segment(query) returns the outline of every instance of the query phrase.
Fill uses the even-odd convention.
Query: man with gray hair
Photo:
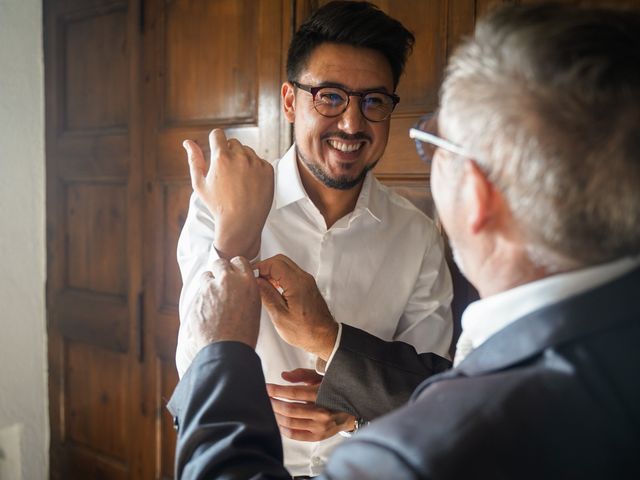
[[[333,453],[322,478],[640,478],[640,347],[640,161],[640,12],[556,5],[507,7],[480,22],[474,35],[452,57],[441,92],[441,109],[412,131],[422,158],[432,163],[432,194],[462,269],[483,297],[465,311],[455,369],[426,379],[414,393],[409,404],[371,423]],[[201,334],[201,350],[177,388],[170,405],[179,426],[177,478],[284,478],[277,426],[271,412],[258,358],[253,351],[258,328],[258,290],[276,325],[297,325],[300,333],[287,338],[293,345],[317,324],[333,321],[308,275],[285,257],[259,262],[260,277],[256,282],[246,259],[219,261],[202,288],[199,301],[216,309],[195,309],[189,321]],[[391,394],[383,384],[361,385],[361,392],[340,389],[338,378],[357,379],[359,370],[340,367],[338,375],[331,372],[351,354],[346,343],[353,334],[370,341],[357,366],[372,370],[405,372],[403,365],[419,365],[418,355],[401,342],[385,342],[350,328],[329,360],[321,392],[358,410],[366,403]]]

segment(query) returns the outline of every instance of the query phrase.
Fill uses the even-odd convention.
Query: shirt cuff
[[[213,263],[221,257],[214,244],[212,242],[211,247],[207,261],[206,268],[210,271]],[[259,261],[261,257],[261,251],[259,250],[257,254],[253,259],[249,259],[249,263],[253,264],[255,262]]]
[[[342,328],[342,324],[338,322],[338,331],[336,336],[336,340],[331,354],[327,360],[325,361],[319,357],[316,360],[316,367],[315,367],[317,374],[324,375],[331,362],[335,355],[338,349],[341,340]]]

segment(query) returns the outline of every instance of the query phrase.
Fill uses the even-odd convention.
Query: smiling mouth
[[[344,153],[352,153],[357,151],[362,148],[365,142],[352,143],[346,143],[336,140],[328,140],[328,144],[334,149]]]

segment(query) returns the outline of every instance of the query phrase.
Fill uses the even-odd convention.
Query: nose
[[[360,110],[360,102],[361,98],[357,96],[351,96],[347,109],[341,114],[338,125],[339,128],[346,133],[354,134],[363,130],[364,125],[363,125],[366,120],[363,116]]]

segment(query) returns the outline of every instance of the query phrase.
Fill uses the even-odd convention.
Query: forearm
[[[371,420],[405,404],[416,387],[426,378],[450,368],[451,364],[448,360],[433,353],[418,354],[413,346],[402,342],[387,342],[359,329],[343,324],[339,347],[327,369],[318,394],[317,404],[330,409],[347,412],[366,420]]]
[[[177,247],[177,258],[183,283],[179,301],[179,316],[181,321],[185,318],[200,287],[202,273],[210,269],[212,264],[219,258],[225,258],[219,252],[215,243],[216,236],[219,229],[208,209],[194,192],[190,199],[190,203],[187,217],[180,235]],[[181,378],[189,366],[196,353],[183,334],[181,325],[178,340],[176,354],[176,365]],[[259,248],[259,242],[255,248]]]
[[[282,463],[281,439],[266,392],[260,361],[253,349],[239,342],[218,342],[207,347],[200,352],[176,388],[168,407],[178,421],[178,440],[176,454],[176,478],[185,479],[218,478],[238,479],[255,478],[290,478]]]

